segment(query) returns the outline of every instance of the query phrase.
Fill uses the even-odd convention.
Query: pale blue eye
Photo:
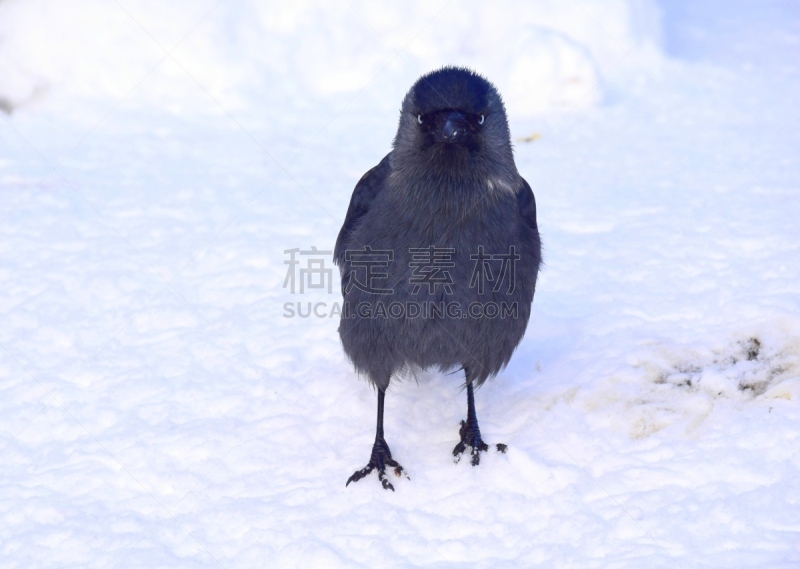
[[[479,125],[483,125],[485,121],[485,116],[482,114],[481,113],[478,123]]]
[[[423,122],[422,116],[420,113],[417,118],[419,124],[421,125]]]

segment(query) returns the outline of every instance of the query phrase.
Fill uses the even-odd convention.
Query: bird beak
[[[464,139],[468,131],[468,125],[466,119],[461,113],[455,112],[451,112],[446,117],[441,132],[443,141],[449,143],[459,142]]]

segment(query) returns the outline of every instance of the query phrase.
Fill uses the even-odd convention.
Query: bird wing
[[[338,236],[334,250],[334,263],[340,267],[344,266],[345,252],[350,244],[350,236],[361,218],[367,213],[376,197],[383,188],[390,169],[389,164],[389,154],[381,162],[364,174],[357,184],[353,192],[344,222]]]
[[[538,228],[536,218],[536,205],[534,195],[530,186],[523,178],[520,178],[522,184],[517,194],[518,207],[521,217],[526,225],[538,233]]]

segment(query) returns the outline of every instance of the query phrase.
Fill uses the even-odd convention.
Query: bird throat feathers
[[[460,202],[467,203],[472,201],[515,196],[520,183],[520,178],[513,161],[502,160],[488,153],[475,155],[464,148],[446,148],[440,149],[429,149],[410,159],[396,153],[390,162],[391,172],[388,177],[387,184],[389,191],[405,201],[418,201],[424,203],[436,202],[440,199],[455,199]]]

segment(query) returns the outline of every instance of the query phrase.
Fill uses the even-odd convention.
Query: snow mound
[[[0,3],[0,109],[7,112],[43,101],[57,112],[75,114],[77,104],[102,99],[120,100],[145,81],[158,84],[147,89],[146,104],[175,113],[220,112],[215,106],[188,102],[187,94],[201,88],[228,110],[263,109],[264,100],[329,97],[337,93],[357,94],[382,74],[394,89],[406,89],[420,74],[445,64],[465,64],[478,69],[498,85],[514,115],[527,116],[558,108],[590,107],[602,100],[602,76],[633,50],[646,59],[659,51],[659,10],[651,0],[587,1],[566,5],[539,0],[520,6],[500,1],[489,10],[476,1],[437,5],[430,3],[351,2],[348,9],[322,2],[267,4],[249,0],[231,5],[212,2],[165,4],[153,0],[108,2],[93,0],[6,0]]]

